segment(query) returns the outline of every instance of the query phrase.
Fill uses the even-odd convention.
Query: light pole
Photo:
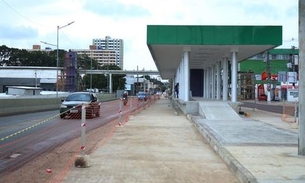
[[[90,68],[91,72],[90,77],[90,92],[92,92],[92,58],[93,60],[92,55],[92,49],[90,52],[91,57],[90,58]]]
[[[56,98],[58,98],[58,75],[59,59],[59,30],[70,25],[74,23],[74,21],[71,22],[63,26],[57,26],[57,46],[56,59],[57,57],[56,61],[57,59],[56,66]]]
[[[91,61],[90,68],[91,72],[90,77],[90,90],[92,93],[92,58],[89,60]]]

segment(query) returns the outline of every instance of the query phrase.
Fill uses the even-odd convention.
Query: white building
[[[97,50],[114,50],[115,52],[115,65],[119,66],[122,70],[123,68],[123,55],[124,51],[123,46],[124,46],[123,41],[123,39],[113,39],[109,36],[106,36],[106,37],[102,39],[103,38],[97,38],[93,39],[92,45],[93,45],[97,46]]]
[[[120,67],[121,66],[117,64],[117,54],[115,50],[102,50],[97,48],[97,46],[91,44],[90,49],[71,49],[71,51],[76,52],[78,56],[78,59],[82,59],[81,58],[81,57],[86,55],[87,56],[91,59],[92,59],[98,62],[99,65],[116,65]],[[80,61],[82,60],[78,60]]]

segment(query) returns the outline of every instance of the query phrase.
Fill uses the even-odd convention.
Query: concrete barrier
[[[21,98],[23,97],[13,98],[4,98],[0,99],[0,116],[5,116],[24,113],[38,112],[42,111],[55,110],[59,109],[61,103],[64,98],[55,98],[45,97],[39,96],[41,97],[29,97]],[[99,99],[102,101],[106,101],[115,100],[116,98],[115,94],[98,94]]]
[[[61,98],[9,98],[5,99],[1,99],[0,102],[0,116],[12,115],[16,114],[25,113],[37,112],[42,111],[52,110],[59,109],[59,107],[61,103]]]

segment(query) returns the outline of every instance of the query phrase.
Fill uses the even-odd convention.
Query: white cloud
[[[233,1],[223,0],[127,0],[40,0],[42,1],[32,0],[22,1],[18,0],[2,0],[0,4],[2,8],[0,14],[2,18],[0,29],[0,43],[9,47],[22,48],[31,48],[33,44],[40,44],[40,41],[45,41],[51,43],[56,44],[56,27],[64,25],[72,21],[76,23],[59,30],[59,46],[63,49],[87,49],[91,43],[93,38],[103,38],[108,35],[114,38],[120,38],[124,40],[124,68],[128,70],[136,69],[137,65],[141,69],[155,70],[156,68],[146,44],[146,26],[149,25],[283,25],[283,47],[287,48],[293,45],[298,46],[296,41],[291,41],[291,39],[298,40],[298,0],[287,1],[269,0],[257,0],[253,1],[247,0],[235,0]]]

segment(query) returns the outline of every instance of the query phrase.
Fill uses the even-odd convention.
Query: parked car
[[[260,94],[258,98],[258,101],[267,101],[267,95],[265,94]]]
[[[147,101],[148,97],[148,94],[145,92],[138,92],[138,96],[137,94],[138,100],[142,100]]]
[[[86,104],[87,105],[86,110],[86,118],[100,117],[100,107],[101,103],[95,93],[87,92],[74,92],[70,94],[63,100],[62,99],[62,103],[60,107],[60,118],[63,118],[67,116],[81,116],[82,108],[82,104]]]

